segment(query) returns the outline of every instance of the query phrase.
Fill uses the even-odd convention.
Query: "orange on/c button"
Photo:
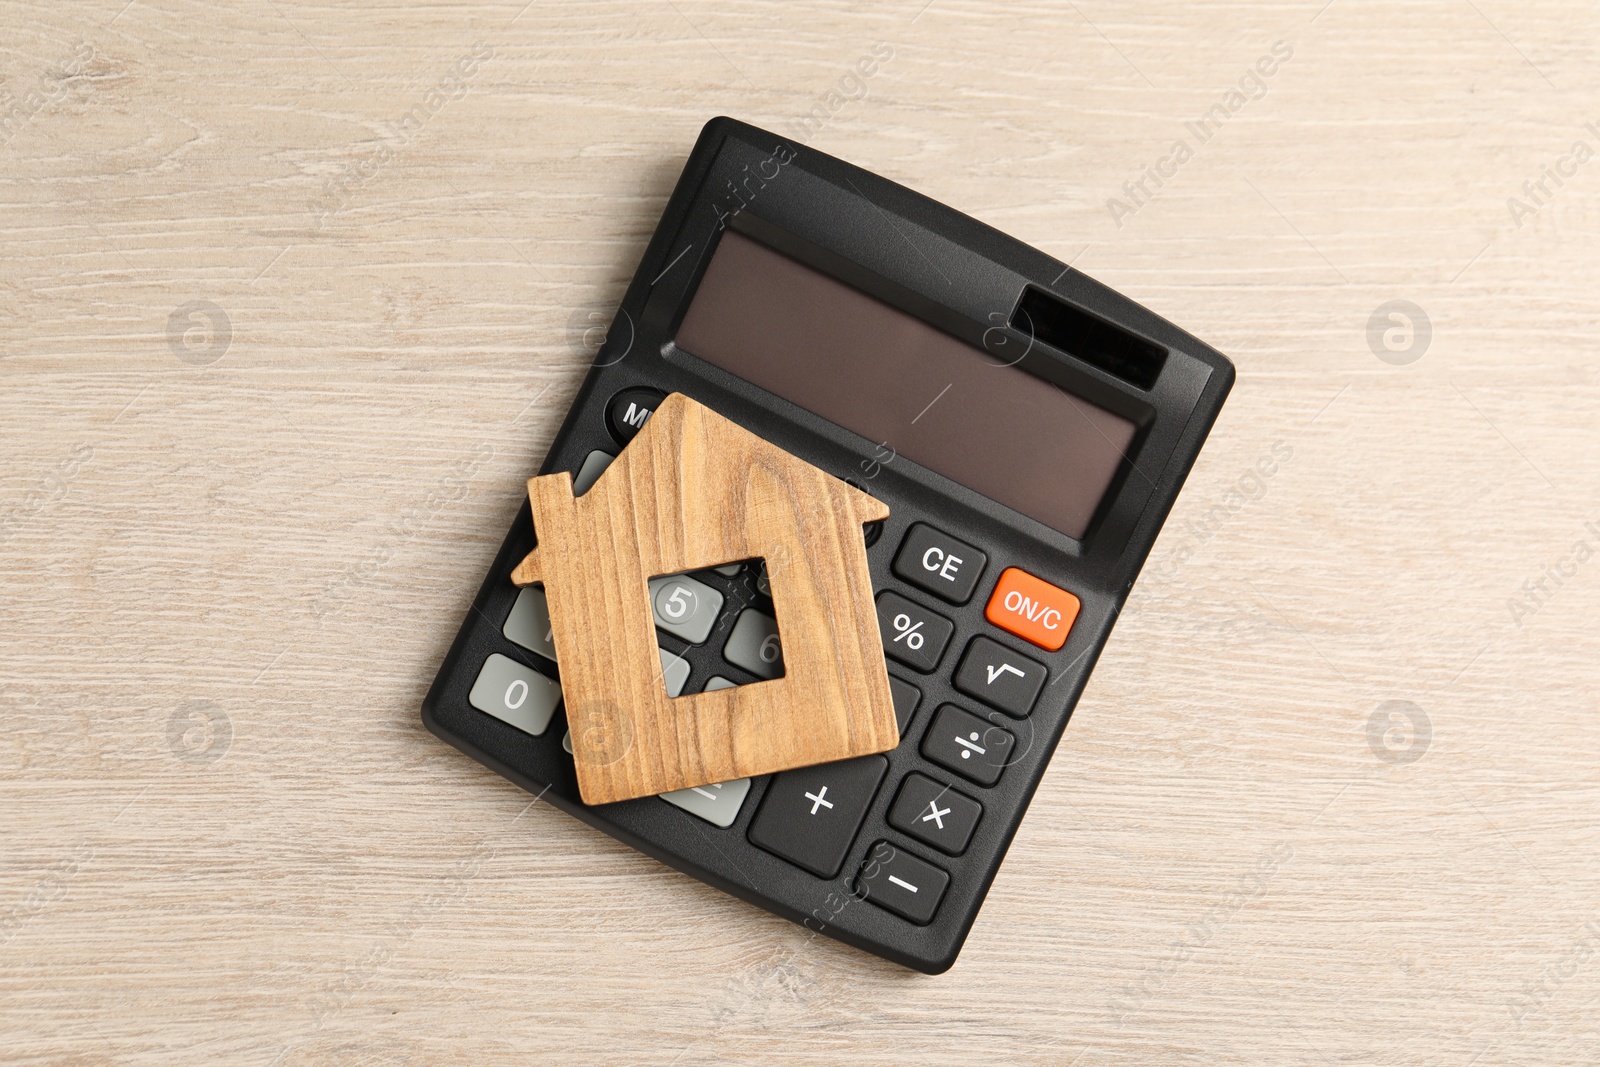
[[[985,617],[991,623],[1046,650],[1055,651],[1062,647],[1080,609],[1080,601],[1076,596],[1015,567],[1009,567],[1002,573],[986,606]]]

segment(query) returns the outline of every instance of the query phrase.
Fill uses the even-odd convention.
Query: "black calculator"
[[[433,734],[557,807],[674,868],[792,921],[911,968],[937,974],[952,966],[1115,620],[1235,377],[1229,360],[1194,337],[1046,254],[895,183],[780,136],[724,117],[705,125],[599,351],[539,472],[572,471],[576,494],[588,489],[669,393],[683,393],[796,456],[884,501],[891,516],[863,529],[900,740],[888,753],[593,807],[580,800],[543,589],[513,586],[509,574],[537,542],[525,500],[422,706]],[[761,559],[649,581],[665,687],[673,695],[757,682],[783,674],[782,640]]]

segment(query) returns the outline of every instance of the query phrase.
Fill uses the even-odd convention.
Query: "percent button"
[[[921,672],[931,672],[936,668],[953,634],[954,626],[950,620],[906,598],[890,592],[884,592],[877,597],[876,606],[881,638],[887,655]]]

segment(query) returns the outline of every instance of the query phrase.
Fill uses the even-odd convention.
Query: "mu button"
[[[985,617],[991,623],[1048,651],[1056,651],[1062,647],[1080,609],[1080,601],[1076,596],[1015,567],[1009,567],[1002,573],[985,609]]]

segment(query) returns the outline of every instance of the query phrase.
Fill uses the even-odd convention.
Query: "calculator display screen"
[[[879,461],[904,457],[1065,534],[1081,539],[1135,436],[1135,424],[1090,403],[734,230],[724,232],[676,336],[681,349],[881,445]]]

